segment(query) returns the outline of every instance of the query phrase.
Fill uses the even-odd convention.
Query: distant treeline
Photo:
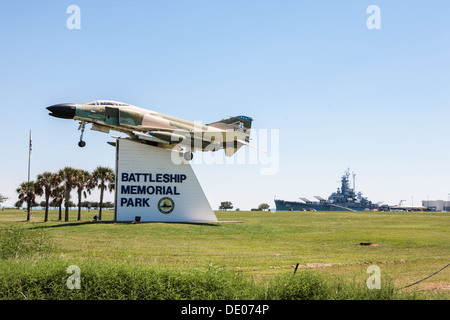
[[[89,209],[98,210],[100,207],[100,203],[95,201],[84,201],[82,202],[81,203],[81,208],[89,210]],[[44,208],[46,207],[46,202],[44,201],[40,201],[42,202],[35,202],[30,206],[33,208],[39,207]],[[109,209],[114,208],[114,203],[108,201],[103,203],[102,208],[105,209]],[[55,201],[51,201],[50,203],[49,201],[49,207],[54,210],[59,208],[59,204]],[[77,208],[79,206],[72,201],[68,201],[68,207],[72,209]],[[17,209],[24,208],[20,201],[15,202],[15,206]]]

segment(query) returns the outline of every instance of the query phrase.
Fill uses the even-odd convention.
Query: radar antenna
[[[356,179],[355,178],[356,174],[353,172],[352,171],[353,179],[353,191],[356,192]]]

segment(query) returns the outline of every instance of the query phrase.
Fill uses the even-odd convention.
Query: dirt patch
[[[436,290],[437,291],[450,291],[450,283],[448,282],[440,282],[438,283],[425,283],[422,285],[421,286],[421,290],[432,291]]]
[[[366,242],[362,242],[357,245],[363,246],[376,247],[381,246],[381,244],[377,244]]]
[[[405,260],[402,259],[398,261],[392,261],[370,262],[367,261],[365,262],[341,263],[313,263],[299,264],[298,267],[300,269],[314,269],[331,267],[336,266],[348,266],[355,265],[384,264],[392,264],[405,263]],[[269,266],[270,269],[293,268],[297,267],[296,266],[296,265],[287,265],[283,266]]]
[[[278,257],[282,255],[278,253],[274,253],[270,255],[273,256]]]

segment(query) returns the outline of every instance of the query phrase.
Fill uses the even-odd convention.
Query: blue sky
[[[221,201],[228,200],[241,209],[250,209],[265,201],[273,207],[273,197],[292,200],[319,195],[326,197],[338,187],[340,177],[348,167],[356,173],[358,190],[371,200],[394,204],[403,199],[418,206],[425,199],[447,199],[450,192],[450,151],[447,146],[450,135],[450,25],[448,21],[449,1],[268,1],[185,1],[16,1],[0,3],[0,90],[2,118],[0,148],[2,154],[0,193],[11,198],[4,205],[12,205],[16,200],[15,187],[27,179],[28,141],[29,129],[33,134],[32,178],[42,171],[55,171],[67,165],[91,170],[100,165],[114,166],[114,148],[105,143],[112,139],[107,135],[89,130],[85,132],[86,148],[78,148],[78,123],[50,117],[45,107],[57,103],[70,102],[79,103],[97,99],[114,99],[182,118],[207,123],[233,115],[245,114],[254,118],[255,133],[262,129],[279,132],[279,166],[275,174],[261,175],[262,163],[226,165],[192,164],[213,209],[217,208]],[[381,8],[381,30],[371,30],[366,27],[367,7],[374,4]],[[66,26],[67,6],[78,5],[81,11],[81,30],[69,30]]]

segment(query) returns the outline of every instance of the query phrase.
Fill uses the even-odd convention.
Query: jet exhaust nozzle
[[[59,118],[67,119],[71,119],[75,116],[76,108],[74,104],[68,103],[64,103],[62,104],[58,104],[47,107],[46,109],[50,111],[49,115]]]

